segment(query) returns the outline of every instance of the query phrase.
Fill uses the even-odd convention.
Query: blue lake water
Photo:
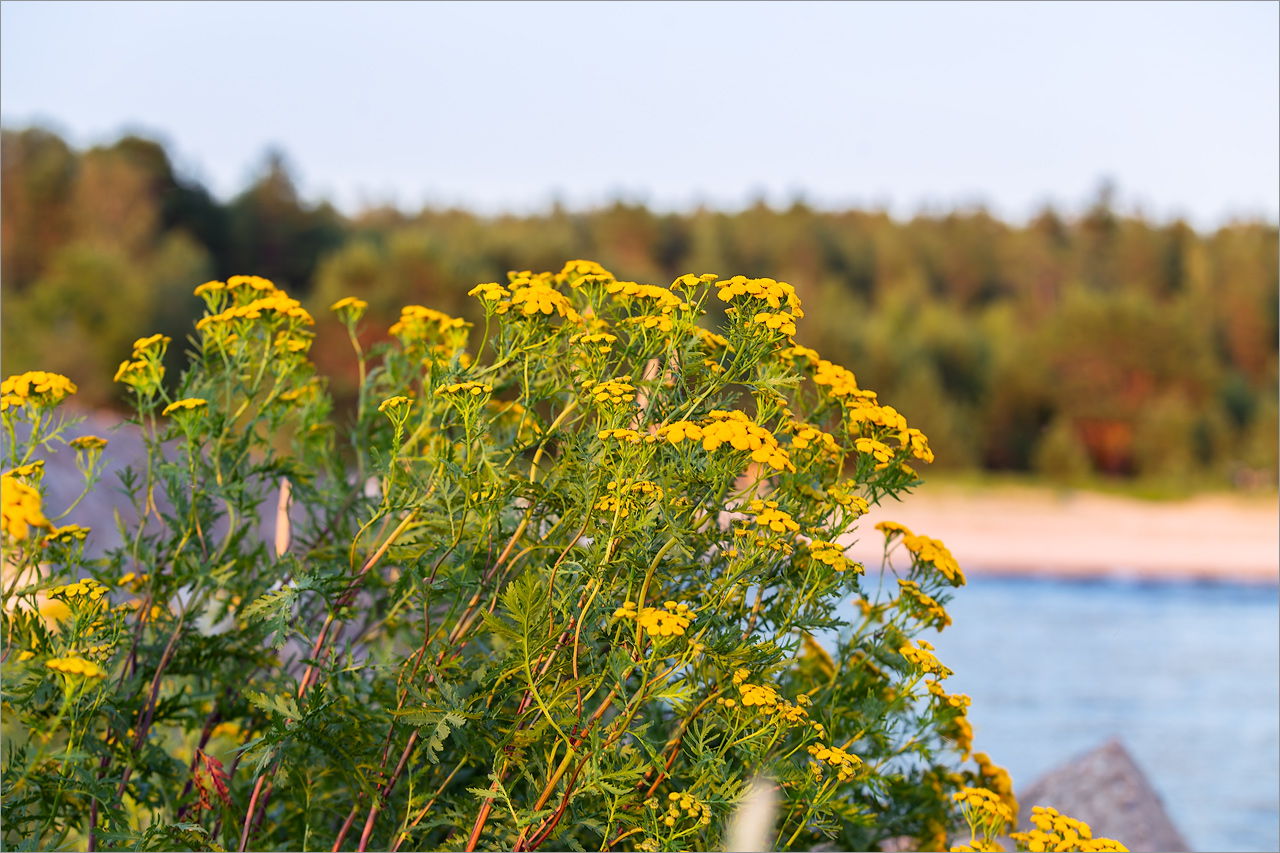
[[[971,695],[975,747],[1009,770],[1019,790],[1045,772],[1117,735],[1147,774],[1174,821],[1194,850],[1280,851],[1280,588],[1270,586],[1200,583],[978,579],[958,591],[948,608],[955,623],[941,634],[926,633],[941,661],[954,670],[947,689]]]

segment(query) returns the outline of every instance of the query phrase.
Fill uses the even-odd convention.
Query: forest
[[[579,212],[556,205],[537,215],[484,216],[458,209],[372,209],[348,217],[326,202],[301,198],[283,154],[269,154],[251,185],[226,202],[178,171],[162,143],[134,136],[80,151],[48,129],[3,130],[0,273],[3,371],[49,370],[70,376],[80,387],[80,405],[118,408],[123,391],[111,378],[142,328],[184,341],[203,308],[191,289],[202,281],[239,274],[263,275],[298,299],[318,318],[312,357],[340,401],[353,399],[358,381],[345,331],[326,309],[345,295],[368,301],[363,344],[385,340],[403,305],[420,304],[483,322],[477,302],[465,296],[478,282],[506,281],[508,271],[558,269],[571,258],[596,260],[620,279],[665,285],[683,273],[777,277],[792,284],[809,313],[796,341],[849,368],[930,437],[937,459],[922,475],[1027,477],[1067,485],[1139,487],[1160,495],[1208,489],[1272,489],[1276,486],[1280,424],[1280,256],[1275,222],[1234,222],[1210,232],[1118,213],[1105,190],[1077,217],[1046,209],[1025,224],[1010,224],[976,208],[897,219],[875,210],[819,211],[799,201],[782,210],[760,203],[739,211],[656,212],[629,202]],[[185,362],[182,345],[170,347],[171,379]]]

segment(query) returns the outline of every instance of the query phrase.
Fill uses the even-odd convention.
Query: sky
[[[82,148],[134,131],[163,140],[181,169],[225,199],[247,186],[273,147],[285,152],[305,197],[329,199],[348,213],[374,204],[461,206],[488,213],[543,210],[555,200],[577,209],[621,199],[672,211],[705,206],[734,210],[760,199],[782,206],[798,198],[822,208],[874,207],[902,216],[982,205],[1003,218],[1020,222],[1049,204],[1067,212],[1084,210],[1106,181],[1116,186],[1116,207],[1164,222],[1180,217],[1206,229],[1236,218],[1280,219],[1280,3],[422,3],[67,3],[0,2],[0,120],[6,128],[46,125]]]

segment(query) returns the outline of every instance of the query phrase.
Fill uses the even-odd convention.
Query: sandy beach
[[[882,535],[871,527],[880,520],[892,520],[910,527],[913,532],[943,540],[968,574],[1237,580],[1273,584],[1280,583],[1280,497],[1205,495],[1179,501],[1150,501],[1094,493],[1011,486],[983,487],[927,484],[901,502],[874,508],[860,523],[860,537],[849,552],[870,567],[879,565],[883,546]]]

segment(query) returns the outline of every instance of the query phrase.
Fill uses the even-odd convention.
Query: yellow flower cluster
[[[573,288],[592,281],[610,281],[614,278],[613,274],[596,262],[587,260],[577,259],[566,262],[560,273],[554,277],[557,283],[569,283]]]
[[[77,524],[70,524],[60,527],[54,528],[46,539],[51,542],[56,542],[60,544],[69,544],[73,542],[84,542],[91,529]]]
[[[526,316],[558,314],[572,322],[578,322],[581,318],[563,294],[552,288],[540,285],[530,285],[514,291],[511,299],[512,307],[519,306],[519,310]]]
[[[38,408],[57,406],[65,398],[76,393],[78,387],[66,377],[59,374],[42,371],[29,371],[22,374],[10,376],[0,384],[0,411],[24,406],[28,401]]]
[[[833,452],[837,450],[834,436],[808,424],[794,422],[789,425],[792,434],[791,447],[798,449],[804,449],[812,445],[816,445],[824,450]]]
[[[971,850],[986,850],[995,837],[1002,832],[1006,825],[1014,821],[1014,813],[1007,803],[996,793],[986,788],[965,786],[952,795],[954,800],[960,804],[971,829],[971,840],[967,847]]]
[[[670,314],[643,314],[624,319],[619,322],[639,326],[646,329],[656,329],[660,332],[665,333],[671,332],[674,328],[674,322]]]
[[[107,673],[96,662],[76,657],[48,659],[45,664],[48,668],[67,675],[81,676],[87,678],[105,678]]]
[[[750,450],[752,461],[769,465],[776,470],[788,470],[794,473],[795,469],[786,451],[780,447],[774,435],[748,418],[746,414],[738,410],[728,411],[711,411],[709,421],[702,426],[702,440],[704,448],[711,453],[723,444],[729,444],[736,450],[743,451]]]
[[[780,700],[776,691],[773,687],[745,684],[751,674],[747,669],[737,669],[732,678],[733,684],[738,687],[743,707],[758,707],[767,712],[773,712],[778,705]],[[731,708],[737,703],[731,699],[722,699],[719,703]]]
[[[1092,838],[1092,831],[1087,823],[1062,815],[1053,808],[1034,806],[1031,820],[1036,828],[1030,831],[1011,833],[1011,838],[1026,845],[1029,851],[1126,851],[1126,847],[1119,842],[1108,838]]]
[[[107,440],[97,436],[91,435],[84,435],[76,438],[69,442],[68,446],[79,451],[91,451],[104,449],[109,444]]]
[[[899,523],[891,521],[883,521],[875,524],[875,529],[882,531],[886,537],[887,540],[891,540],[896,536],[900,535],[909,536],[913,535],[908,527]]]
[[[900,653],[911,663],[925,673],[932,673],[937,675],[939,679],[944,679],[953,674],[951,670],[941,664],[932,653],[934,647],[925,640],[917,640],[918,648],[912,646],[908,643],[899,649]]]
[[[108,587],[91,578],[86,578],[70,584],[56,586],[48,590],[48,596],[53,597],[59,597],[69,599],[83,597],[92,602],[96,602],[108,593]]]
[[[487,303],[497,302],[493,309],[494,313],[501,314],[505,313],[510,306],[509,302],[505,301],[510,295],[510,291],[495,282],[480,283],[468,291],[468,295],[477,297]]]
[[[678,444],[687,439],[701,442],[704,437],[702,427],[695,423],[687,420],[680,420],[659,428],[651,438],[655,440],[665,440],[674,445]]]
[[[246,276],[240,275],[231,277],[225,282],[215,280],[204,283],[194,290],[194,294],[204,299],[210,310],[216,313],[230,300],[233,304],[244,306],[259,298],[263,295],[268,296],[283,294],[270,280],[257,276]]]
[[[849,410],[847,417],[851,425],[866,423],[883,427],[892,430],[904,431],[908,429],[906,419],[891,406],[879,406],[872,400],[860,397],[858,403]]]
[[[792,286],[784,282],[778,282],[770,278],[751,279],[738,275],[726,280],[717,282],[719,300],[728,302],[739,296],[745,295],[751,298],[765,301],[776,311],[785,306],[799,316],[800,301]]]
[[[396,395],[381,402],[378,408],[379,413],[386,413],[388,409],[396,409],[402,406],[406,406],[411,404],[410,398],[402,395]]]
[[[688,310],[690,306],[676,294],[666,288],[629,282],[613,281],[606,285],[605,291],[626,303],[632,300],[651,300],[660,314],[669,314],[676,310]]]
[[[900,579],[898,583],[900,587],[900,604],[918,617],[924,624],[933,626],[939,631],[950,625],[952,621],[944,608],[933,598],[922,591],[918,582]]]
[[[875,525],[876,529],[881,530],[889,541],[902,534],[904,547],[914,555],[915,559],[922,563],[933,565],[953,586],[962,586],[966,582],[964,574],[954,557],[941,541],[913,534],[906,526],[890,521],[883,521]]]
[[[970,839],[969,844],[956,845],[949,848],[952,853],[1004,853],[1004,848],[997,840],[989,841],[975,837]]]
[[[399,320],[390,327],[389,333],[405,342],[448,336],[455,345],[460,344],[466,330],[472,325],[461,318],[455,318],[436,310],[417,305],[409,305],[402,308]]]
[[[957,748],[964,758],[968,758],[972,748],[973,734],[972,725],[964,715],[958,715],[953,720],[941,733],[955,741]]]
[[[548,273],[534,275],[528,271],[510,274],[510,296],[505,305],[501,302],[495,309],[495,313],[504,313],[507,307],[516,309],[523,315],[527,317],[556,314],[573,323],[578,323],[582,319],[565,296],[553,286],[555,277]],[[492,290],[481,291],[482,297],[489,301]]]
[[[928,463],[932,463],[936,457],[929,446],[927,437],[919,430],[915,428],[908,428],[899,434],[899,441],[903,447],[909,447],[910,451],[914,457]]]
[[[744,683],[751,676],[747,669],[738,669],[733,676],[733,683],[738,689],[740,699],[719,697],[717,703],[731,710],[741,704],[743,708],[755,708],[764,714],[773,715],[774,719],[790,725],[801,723],[809,717],[805,707],[809,701],[809,697],[804,694],[799,695],[795,703],[782,698],[773,687]],[[812,725],[819,733],[823,733],[823,726],[819,723],[813,721]]]
[[[648,480],[621,486],[614,480],[606,484],[606,489],[616,493],[603,496],[595,504],[595,510],[607,513],[616,513],[622,518],[628,517],[631,511],[643,503],[663,499],[664,491],[658,486]]]
[[[852,491],[857,488],[856,483],[845,482],[834,485],[827,490],[828,493],[835,502],[856,517],[863,515],[869,511],[869,506],[866,500]]]
[[[579,387],[588,392],[595,404],[626,404],[635,400],[635,387],[625,380],[615,379],[598,383],[591,380],[584,380]]]
[[[768,529],[776,533],[795,533],[799,531],[799,526],[789,514],[779,509],[779,504],[775,501],[764,501],[756,500],[749,503],[749,508],[756,513],[755,523],[760,527]]]
[[[155,334],[148,337],[137,339],[133,345],[133,358],[140,358],[149,351],[154,349],[161,358],[171,340],[171,338],[162,334]]]
[[[843,367],[825,359],[818,359],[815,374],[813,378],[814,383],[821,386],[829,386],[831,397],[842,398],[848,396],[858,396],[860,393],[856,383],[855,374]]]
[[[349,296],[338,300],[331,305],[329,310],[345,322],[356,322],[362,317],[369,304],[365,300]]]
[[[988,755],[984,753],[976,753],[973,757],[979,768],[978,775],[984,787],[997,793],[1015,817],[1019,811],[1011,777],[1007,770],[991,761]]]
[[[158,387],[166,371],[161,361],[171,339],[161,333],[144,338],[140,338],[134,342],[131,359],[124,360],[119,366],[113,380],[133,387],[141,394],[153,393]]]
[[[616,429],[608,429],[600,431],[597,436],[601,440],[606,440],[611,438],[618,441],[633,444],[639,444],[643,439],[640,433],[633,429],[621,428]]]
[[[226,283],[226,290],[234,294],[239,298],[251,299],[255,293],[267,293],[272,294],[280,292],[271,281],[260,276],[244,275],[237,275],[229,278]]]
[[[690,290],[695,287],[713,282],[718,279],[718,275],[709,273],[699,275],[685,274],[680,276],[670,285],[673,289],[678,287]]]
[[[855,438],[855,449],[860,453],[872,455],[876,462],[875,470],[884,470],[892,460],[894,455],[893,449],[876,439],[865,437]]]
[[[771,530],[766,528],[765,532],[754,532],[745,528],[734,529],[734,536],[745,540],[745,545],[770,550],[786,555],[794,554],[794,549],[788,542],[773,535]],[[732,559],[739,557],[739,551],[736,547],[725,551],[725,556]]]
[[[784,699],[779,701],[776,707],[776,718],[793,725],[804,721],[809,716],[805,707],[809,697],[805,694],[800,694],[794,704]],[[813,726],[821,730],[821,724],[814,722]]]
[[[778,355],[782,360],[799,361],[803,361],[812,366],[818,365],[821,360],[818,352],[810,348],[799,345],[793,345],[779,351]]]
[[[282,402],[295,403],[316,398],[322,391],[322,380],[318,377],[313,377],[300,386],[281,393],[277,399]]]
[[[261,319],[265,314],[270,318],[273,314],[276,319],[290,319],[298,321],[303,325],[314,325],[314,320],[298,301],[274,289],[270,295],[254,299],[246,304],[230,307],[219,313],[206,316],[196,323],[197,330],[203,330],[216,324],[232,323],[237,321]],[[237,278],[249,277],[233,277],[232,282]]]
[[[192,412],[203,409],[207,407],[207,401],[202,398],[184,398],[168,405],[162,412],[162,416],[167,416],[173,413]]]
[[[767,686],[745,684],[739,686],[742,705],[746,707],[756,706],[766,711],[771,712],[775,710],[779,703],[779,698],[774,688]]]
[[[43,474],[45,464],[45,460],[36,460],[34,461],[17,467],[8,472],[9,476],[27,479],[31,479]]]
[[[948,694],[938,680],[928,680],[927,684],[929,691],[932,695],[936,696],[945,704],[953,708],[963,709],[971,706],[971,698],[964,694]]]
[[[116,373],[113,378],[113,382],[120,382],[141,390],[158,386],[160,380],[164,374],[164,367],[157,362],[146,360],[130,360],[126,359],[120,364]]]
[[[850,561],[846,556],[844,549],[835,543],[815,539],[810,541],[808,545],[810,553],[814,560],[824,564],[830,566],[838,572],[843,572],[850,569],[859,574],[864,573],[865,569],[862,564]]]
[[[635,619],[641,628],[651,637],[683,636],[691,622],[691,608],[686,604],[668,600],[661,608],[647,607],[637,612],[635,603],[628,600],[613,615],[619,618]]]
[[[150,578],[150,576],[146,574],[139,575],[134,572],[128,572],[121,576],[116,584],[121,587],[129,586],[136,591],[146,585]]]
[[[904,536],[903,544],[920,562],[933,565],[953,586],[963,586],[966,581],[962,570],[952,554],[941,541],[924,536],[917,536],[909,534]]]
[[[601,353],[608,353],[612,351],[613,344],[617,342],[618,338],[614,334],[603,333],[578,335],[571,339],[571,342],[575,342],[594,349]]]
[[[791,312],[786,311],[770,312],[759,312],[753,316],[750,325],[761,325],[791,337],[796,334],[795,321],[803,317],[803,312],[798,308]]]
[[[485,383],[473,381],[454,383],[437,387],[434,392],[434,396],[480,396],[492,393],[492,386]]]
[[[295,330],[282,330],[277,335],[273,345],[285,355],[304,352],[309,349],[314,338],[312,333]]]
[[[857,766],[862,763],[858,756],[851,754],[840,748],[821,745],[809,745],[808,751],[816,761],[812,766],[814,774],[820,779],[823,773],[823,762],[837,771],[837,782],[844,782],[853,778]]]
[[[671,792],[668,797],[669,803],[668,809],[662,820],[666,827],[674,827],[677,821],[684,815],[694,818],[703,826],[709,825],[711,821],[711,812],[708,806],[687,793]]]
[[[34,488],[20,481],[9,474],[4,474],[0,480],[0,529],[14,540],[20,541],[26,539],[31,527],[46,528],[52,526],[42,513],[42,500],[39,492]]]
[[[934,455],[928,444],[928,439],[920,430],[909,427],[904,417],[891,406],[880,406],[874,403],[874,392],[859,392],[870,397],[860,397],[858,403],[849,410],[848,419],[851,429],[859,429],[863,423],[881,427],[888,430],[896,431],[900,446],[906,448],[917,458],[928,463],[934,461]]]

